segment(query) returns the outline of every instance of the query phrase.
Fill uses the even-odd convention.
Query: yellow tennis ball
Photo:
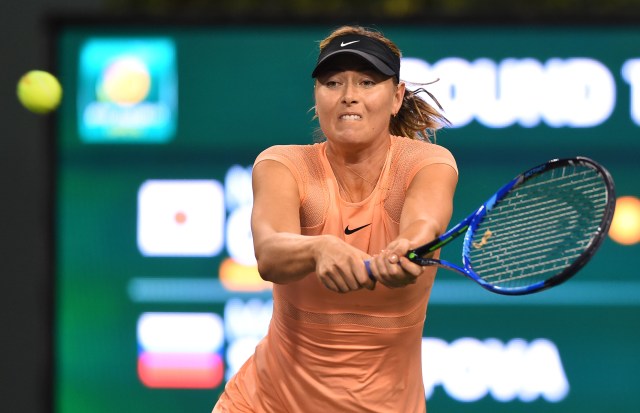
[[[41,114],[49,113],[57,108],[62,98],[62,88],[58,80],[51,74],[45,71],[37,70],[32,70],[23,75],[20,79],[17,86],[17,95],[19,100],[25,108],[34,113]]]

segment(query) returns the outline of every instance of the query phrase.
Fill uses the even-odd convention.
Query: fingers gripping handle
[[[413,262],[422,266],[429,266],[436,265],[436,266],[441,264],[441,261],[435,259],[429,258],[422,258],[416,255],[412,250],[407,257]],[[365,267],[370,279],[376,281],[376,280],[372,273],[370,266],[370,261],[365,259],[364,263]],[[448,265],[451,266],[451,264]]]

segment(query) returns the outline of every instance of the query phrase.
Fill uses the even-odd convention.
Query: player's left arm
[[[371,259],[370,268],[375,278],[383,284],[390,287],[399,287],[416,282],[417,277],[421,275],[424,269],[420,266],[409,261],[405,256],[408,251],[428,242],[445,232],[451,218],[453,210],[453,199],[458,179],[457,171],[448,164],[431,164],[424,167],[416,174],[408,187],[400,220],[399,235],[379,254]]]

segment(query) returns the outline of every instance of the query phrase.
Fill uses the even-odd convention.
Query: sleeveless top
[[[428,269],[414,285],[390,290],[379,283],[373,291],[364,289],[343,294],[333,292],[324,287],[313,273],[298,281],[273,287],[274,310],[268,333],[258,345],[254,354],[227,384],[213,412],[342,412],[410,413],[426,411],[422,378],[421,341],[427,304],[435,274],[435,267]],[[281,145],[268,148],[257,157],[255,164],[267,160],[279,161],[291,171],[299,187],[301,234],[306,235],[331,234],[372,255],[386,247],[399,234],[399,223],[406,191],[416,173],[425,166],[437,163],[449,165],[457,171],[456,163],[450,152],[442,146],[392,135],[390,148],[377,185],[370,195],[361,202],[351,203],[342,199],[326,154],[326,143],[307,145]]]

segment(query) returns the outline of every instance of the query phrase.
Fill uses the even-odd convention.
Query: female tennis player
[[[257,157],[253,171],[254,202],[252,220],[253,237],[259,272],[264,279],[273,283],[274,310],[267,336],[258,345],[254,354],[227,384],[213,412],[377,412],[426,412],[421,359],[421,340],[428,300],[437,268],[420,266],[405,259],[406,252],[444,233],[451,217],[453,198],[458,176],[455,160],[447,149],[430,142],[432,135],[447,122],[431,105],[406,89],[400,78],[400,50],[379,32],[359,27],[341,27],[321,42],[317,66],[313,71],[316,114],[324,140],[316,144],[271,146]],[[371,280],[362,262],[370,259]]]

